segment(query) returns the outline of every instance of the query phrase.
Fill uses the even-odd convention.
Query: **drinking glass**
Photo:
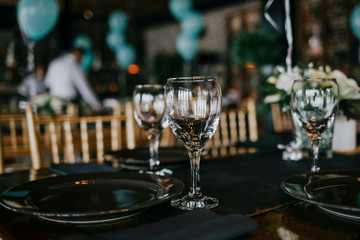
[[[171,175],[172,173],[171,169],[160,168],[160,163],[158,155],[159,142],[161,131],[168,126],[168,124],[165,113],[165,105],[164,101],[165,97],[164,93],[165,87],[161,85],[153,84],[148,84],[146,85],[137,85],[133,93],[134,117],[139,126],[146,131],[149,142],[150,159],[149,160],[149,169],[148,173],[153,173],[159,175]]]
[[[168,121],[173,133],[185,146],[188,152],[190,158],[191,174],[191,185],[189,193],[185,196],[171,200],[171,206],[185,210],[191,210],[195,208],[212,208],[218,206],[218,201],[216,198],[205,196],[201,193],[200,184],[200,157],[203,147],[213,135],[218,125],[221,113],[222,97],[221,89],[214,77],[202,77],[190,77],[172,78],[168,79],[166,89],[166,113],[168,117]]]
[[[294,119],[294,123],[304,129],[311,142],[312,150],[312,164],[310,173],[316,173],[321,169],[318,165],[319,149],[319,142],[324,132],[333,125],[338,107],[339,99],[339,90],[335,79],[317,78],[313,79],[295,80],[293,85],[291,95],[291,105],[292,115]]]

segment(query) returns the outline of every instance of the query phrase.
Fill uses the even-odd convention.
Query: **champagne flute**
[[[150,154],[149,165],[149,169],[148,173],[152,173],[158,175],[171,175],[173,171],[165,168],[161,169],[158,154],[159,142],[161,131],[168,126],[168,124],[165,113],[165,105],[164,101],[165,97],[164,92],[165,89],[164,86],[155,84],[148,84],[144,85],[137,85],[133,93],[134,117],[139,126],[147,132],[147,138],[149,141],[149,148]]]
[[[191,210],[195,208],[212,208],[218,206],[218,201],[216,198],[205,196],[201,193],[200,184],[200,156],[204,146],[214,134],[219,122],[221,113],[222,97],[221,89],[214,77],[183,77],[179,78],[172,78],[168,79],[166,89],[166,113],[168,117],[169,124],[174,134],[185,146],[188,152],[190,158],[191,174],[191,185],[189,193],[185,196],[171,200],[171,206],[184,210]]]
[[[338,107],[339,99],[339,89],[335,79],[318,78],[314,79],[295,80],[292,87],[291,98],[291,107],[293,119],[295,124],[304,129],[305,129],[306,133],[310,139],[312,148],[312,164],[310,173],[313,174],[319,171],[320,167],[318,166],[319,148],[319,142],[324,132],[333,125]]]

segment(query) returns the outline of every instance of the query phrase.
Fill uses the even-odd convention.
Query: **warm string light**
[[[117,92],[118,90],[118,84],[114,82],[112,82],[108,84],[108,90],[111,92]]]
[[[91,10],[87,9],[83,12],[83,17],[87,20],[89,20],[93,18],[94,14]]]
[[[133,74],[134,75],[139,73],[139,66],[135,64],[130,64],[128,67],[128,72],[129,74]]]

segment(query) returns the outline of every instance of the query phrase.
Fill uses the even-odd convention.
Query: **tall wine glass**
[[[310,139],[312,148],[312,164],[310,173],[316,173],[321,169],[318,165],[319,149],[319,143],[322,136],[326,129],[331,127],[334,123],[339,101],[339,90],[335,79],[315,78],[317,79],[312,79],[296,80],[293,85],[291,95],[291,109],[295,124],[298,124],[301,128],[305,129],[306,133]]]
[[[171,169],[160,168],[160,163],[158,155],[159,141],[160,135],[162,130],[168,126],[168,124],[165,113],[165,97],[164,92],[165,88],[161,85],[155,85],[148,84],[146,85],[137,85],[133,93],[134,116],[139,126],[147,132],[147,138],[149,141],[149,149],[150,153],[149,166],[149,173],[153,173],[159,175],[171,175],[172,173]]]
[[[212,208],[218,205],[218,199],[202,195],[200,187],[200,157],[203,147],[213,135],[218,125],[221,113],[222,97],[221,89],[214,77],[183,77],[181,78],[172,78],[168,79],[166,89],[166,111],[170,127],[175,135],[185,146],[188,152],[190,158],[191,174],[191,185],[189,193],[186,196],[171,200],[171,206],[185,210],[191,210],[195,208]]]

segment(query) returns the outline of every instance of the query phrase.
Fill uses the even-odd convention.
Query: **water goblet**
[[[164,101],[165,97],[164,92],[165,89],[164,86],[155,84],[148,84],[144,85],[137,85],[133,93],[134,117],[139,126],[146,131],[149,142],[149,149],[150,153],[149,164],[149,169],[146,173],[152,173],[158,175],[172,175],[172,170],[160,167],[159,154],[158,156],[159,143],[160,137],[162,130],[168,126],[168,124],[165,113],[165,105]]]
[[[175,135],[186,147],[190,159],[191,173],[191,186],[188,195],[171,200],[171,206],[184,210],[191,210],[195,208],[212,208],[218,206],[218,200],[212,197],[204,196],[201,191],[200,184],[200,156],[204,146],[214,134],[219,122],[221,113],[222,97],[221,89],[214,77],[183,77],[179,78],[172,78],[168,79],[166,87],[166,112],[171,130]]]
[[[304,129],[311,142],[312,151],[311,149],[312,163],[310,173],[313,174],[321,170],[318,164],[319,152],[319,143],[322,136],[327,129],[331,127],[334,123],[339,101],[339,89],[335,79],[319,78],[314,79],[303,79],[295,80],[292,87],[291,98],[291,109],[293,118],[295,124]]]

